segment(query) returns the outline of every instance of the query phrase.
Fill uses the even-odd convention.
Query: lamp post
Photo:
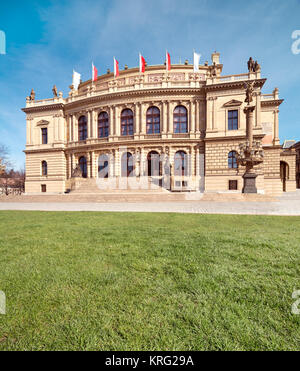
[[[255,106],[250,104],[253,100],[254,82],[245,83],[246,93],[246,98],[245,102],[248,103],[244,110],[246,117],[246,134],[247,138],[246,143],[239,143],[239,151],[236,156],[237,161],[238,165],[246,166],[245,172],[243,176],[244,183],[242,193],[257,193],[256,183],[256,179],[257,175],[254,170],[254,166],[259,164],[263,162],[264,153],[263,152],[261,142],[258,141],[256,142],[253,141],[253,113],[255,109]]]

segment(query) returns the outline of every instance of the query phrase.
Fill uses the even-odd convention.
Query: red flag
[[[169,71],[171,70],[171,60],[170,55],[167,51],[166,54],[166,70]]]
[[[98,74],[98,70],[97,69],[93,64],[92,62],[92,79],[93,83],[95,81],[97,81]]]
[[[114,76],[117,77],[119,76],[119,63],[114,57]]]
[[[145,72],[145,68],[146,62],[144,58],[140,53],[139,56],[139,61],[140,73],[144,73]]]

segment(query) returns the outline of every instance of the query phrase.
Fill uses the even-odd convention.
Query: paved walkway
[[[296,215],[300,216],[300,189],[297,192],[287,193],[280,197],[278,202],[249,202],[245,201],[241,202],[237,201],[220,202],[214,201],[203,201],[199,200],[191,201],[163,202],[130,202],[98,203],[46,202],[0,202],[0,210],[28,210],[51,211],[101,211],[124,212],[165,212],[188,213],[230,214],[283,215]]]

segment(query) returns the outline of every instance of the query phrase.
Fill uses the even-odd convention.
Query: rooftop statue
[[[52,90],[54,98],[55,97],[59,96],[58,95],[58,94],[57,90],[56,85],[54,85]]]
[[[248,71],[251,73],[252,72],[259,72],[261,68],[260,67],[260,66],[257,61],[254,61],[251,56],[247,63],[248,67]]]
[[[29,97],[31,101],[34,101],[35,99],[35,94],[34,89],[32,89]]]

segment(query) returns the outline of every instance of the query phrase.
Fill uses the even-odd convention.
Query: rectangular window
[[[41,192],[45,193],[46,191],[46,186],[47,185],[43,184],[41,186]]]
[[[47,128],[43,128],[41,129],[42,133],[42,144],[46,144],[48,143],[47,132]]]
[[[228,130],[238,130],[238,110],[229,110],[228,113]]]
[[[229,180],[229,190],[238,190],[238,181],[236,180]]]

